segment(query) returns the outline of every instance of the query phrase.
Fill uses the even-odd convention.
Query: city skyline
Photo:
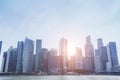
[[[68,75],[70,71],[78,73],[99,73],[103,72],[107,73],[112,72],[119,72],[120,70],[120,66],[118,62],[118,56],[116,42],[108,42],[108,44],[107,45],[103,44],[102,38],[98,38],[97,41],[97,43],[98,49],[94,49],[93,45],[91,41],[91,36],[89,35],[87,36],[86,37],[86,43],[84,49],[85,49],[85,53],[83,53],[82,52],[81,48],[77,47],[76,48],[75,54],[70,57],[70,59],[68,59],[69,55],[70,55],[68,51],[68,42],[66,38],[62,37],[59,41],[59,52],[58,52],[54,49],[48,50],[50,49],[44,48],[42,48],[42,43],[43,41],[39,39],[36,40],[36,44],[34,44],[34,41],[28,38],[25,38],[25,41],[18,41],[17,46],[18,47],[13,48],[12,46],[6,51],[4,52],[2,62],[2,66],[1,71],[6,73],[11,72],[14,74],[32,73],[37,74],[67,74],[68,72]],[[36,50],[35,52],[34,54],[34,50]],[[58,55],[56,54],[59,53]],[[82,55],[84,54],[84,56]],[[34,47],[35,46],[37,47]]]
[[[93,0],[92,1],[86,0],[73,0],[75,1],[65,0],[56,1],[54,0],[47,0],[43,1],[37,0],[38,1],[30,0],[22,0],[18,1],[12,0],[11,1],[7,0],[0,0],[0,40],[3,41],[2,48],[2,53],[7,50],[10,46],[12,46],[16,47],[17,45],[18,40],[23,41],[24,41],[25,36],[35,41],[37,39],[42,39],[43,41],[43,47],[47,48],[49,49],[54,48],[58,49],[59,45],[58,47],[59,40],[62,36],[68,39],[68,47],[70,46],[73,48],[78,47],[82,48],[82,51],[84,51],[85,42],[85,38],[87,35],[91,35],[93,45],[94,43],[94,45],[95,50],[97,47],[97,41],[95,41],[99,38],[102,38],[105,45],[110,41],[115,41],[117,45],[117,49],[119,58],[120,60],[120,38],[117,36],[120,32],[119,33],[120,27],[120,22],[119,24],[120,18],[120,1],[118,0],[108,0],[110,1],[100,0],[95,1]]]

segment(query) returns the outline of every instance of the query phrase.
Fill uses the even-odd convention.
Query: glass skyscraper
[[[42,45],[42,40],[36,40],[36,48],[35,61],[35,71],[39,71],[40,69],[40,56]]]
[[[68,55],[67,54],[67,39],[63,38],[61,38],[59,42],[59,53],[61,57],[62,55],[62,65],[61,63],[62,67],[63,68],[67,68]]]
[[[7,51],[7,58],[5,64],[6,62],[5,68],[5,72],[11,72],[15,73],[16,69],[17,61],[17,52],[16,48],[14,49],[13,47],[9,47],[11,48]]]
[[[110,50],[111,60],[112,66],[114,66],[118,65],[118,57],[117,53],[116,44],[115,42],[109,42],[109,46]]]
[[[7,52],[5,52],[3,53],[2,66],[2,72],[5,72],[6,63],[7,57]]]
[[[23,53],[23,45],[24,45],[23,41],[19,41],[17,45],[17,55],[18,53],[17,58],[17,63],[16,72],[18,73],[22,73],[22,68],[23,64],[22,66]]]
[[[86,37],[85,51],[85,69],[90,71],[94,71],[95,67],[94,58],[94,50],[93,46],[91,42],[91,37],[89,36]]]
[[[34,46],[34,42],[31,40],[27,38],[25,40],[23,51],[23,73],[29,73],[33,71],[33,60]]]
[[[2,41],[0,41],[0,55],[1,53],[2,45]]]
[[[115,70],[115,67],[119,65],[118,62],[118,56],[117,52],[116,43],[114,42],[109,42],[109,44],[107,46],[107,54],[108,58],[107,67],[107,71],[109,71],[110,72]]]

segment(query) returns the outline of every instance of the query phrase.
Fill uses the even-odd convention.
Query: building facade
[[[2,45],[2,41],[0,41],[0,55],[1,53]]]
[[[48,65],[49,71],[47,71],[51,74],[59,74],[59,71],[61,67],[60,63],[61,65],[61,61],[62,57],[60,56],[49,56],[48,61]]]
[[[78,69],[81,70],[85,67],[82,66],[84,65],[83,62],[83,56],[81,48],[77,47],[76,50],[75,65],[75,69],[78,70]]]
[[[42,40],[36,40],[36,48],[35,61],[35,71],[39,71],[40,69],[40,54],[42,46]]]
[[[69,67],[67,65],[68,58],[67,51],[67,39],[63,38],[61,38],[59,44],[59,55],[62,56],[62,62],[61,66],[62,64],[62,69]]]
[[[27,38],[25,40],[23,51],[23,73],[31,73],[33,70],[33,60],[34,46],[34,42],[31,40]]]
[[[108,61],[107,48],[108,47],[105,46],[101,47],[101,51],[100,49],[101,55],[102,67],[103,72],[106,72],[107,70],[107,66],[106,66]]]
[[[102,63],[101,58],[100,51],[101,50],[97,49],[95,51],[95,72],[97,72],[98,73],[103,71],[102,67]]]
[[[6,63],[5,67],[5,71],[6,73],[9,72],[15,73],[16,72],[17,60],[17,49],[16,49],[12,47],[11,46],[7,52],[7,58],[5,63]]]
[[[7,57],[7,52],[4,52],[3,54],[2,65],[2,69],[1,67],[2,72],[5,72],[6,63]]]
[[[89,36],[86,37],[85,51],[85,69],[89,71],[94,71],[95,67],[94,56],[94,50],[93,46],[91,42],[91,37]]]
[[[97,39],[97,45],[98,49],[95,50],[95,71],[98,72],[106,72],[107,70],[107,66],[106,65],[108,60],[107,51],[107,47],[103,45],[103,43],[102,38],[98,38],[100,39]]]
[[[108,57],[107,67],[107,71],[111,72],[109,71],[114,71],[114,68],[119,65],[118,62],[118,56],[117,52],[116,43],[114,42],[109,42],[109,44],[107,46],[108,55],[107,53]]]
[[[43,72],[48,72],[48,49],[47,48],[43,48],[41,49],[40,58],[40,70]]]
[[[23,41],[19,41],[17,45],[17,55],[18,53],[17,58],[17,62],[16,73],[22,73],[22,68],[23,64],[22,66],[23,62],[22,64],[23,56],[23,45],[24,45]]]

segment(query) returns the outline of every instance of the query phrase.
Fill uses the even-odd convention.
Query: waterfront
[[[78,76],[70,75],[72,76],[66,75],[62,75],[64,76],[0,76],[0,80],[120,80],[120,76],[112,76],[106,75],[108,76],[104,75],[99,75],[95,76],[91,75],[82,75]]]

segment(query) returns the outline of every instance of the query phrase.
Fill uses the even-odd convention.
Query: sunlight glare
[[[68,47],[68,57],[70,57],[75,54],[75,45],[71,44],[69,44]]]

